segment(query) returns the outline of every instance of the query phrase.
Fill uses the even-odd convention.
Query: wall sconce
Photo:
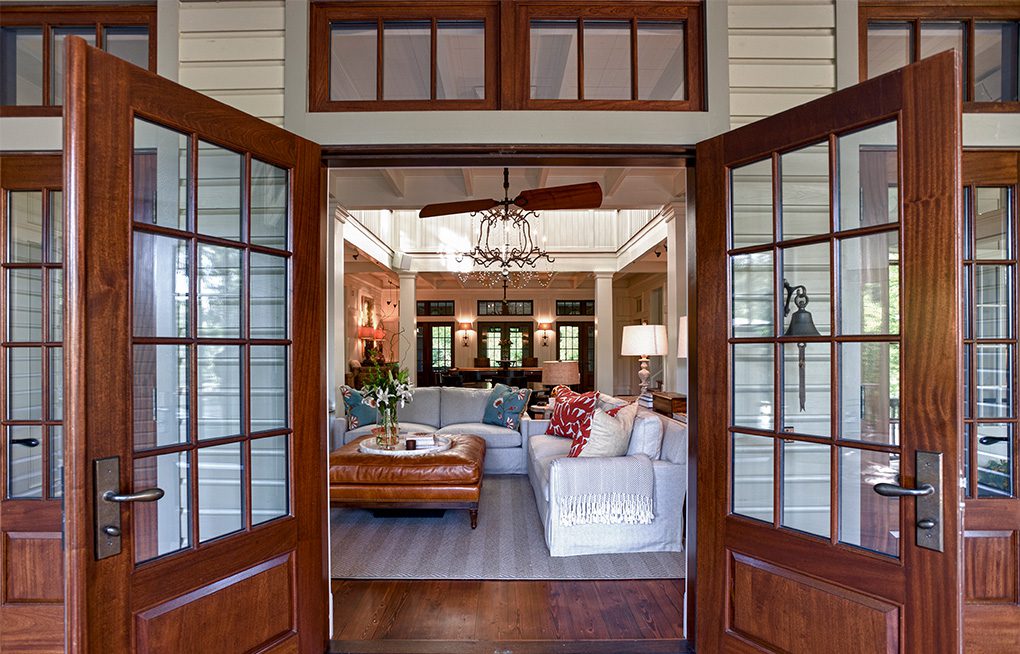
[[[538,329],[542,334],[542,346],[547,347],[549,343],[549,337],[552,330],[552,324],[547,322],[542,322],[538,324]]]
[[[789,325],[785,331],[784,336],[816,337],[821,336],[813,322],[812,314],[805,309],[810,300],[804,285],[793,286],[784,278],[783,285],[786,295],[784,306],[784,317],[790,314],[790,303],[792,299],[797,309],[792,315]],[[797,342],[798,352],[799,384],[799,403],[801,412],[805,412],[806,394],[805,367],[805,358],[806,342]]]
[[[458,328],[462,335],[462,345],[466,348],[469,344],[469,332],[473,331],[472,329],[471,322],[460,322]]]

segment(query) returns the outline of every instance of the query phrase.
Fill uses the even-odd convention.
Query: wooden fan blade
[[[521,192],[513,202],[523,208],[529,210],[570,209],[593,209],[601,206],[603,197],[600,185],[596,182],[586,183],[528,190]]]
[[[419,218],[424,218],[455,214],[476,212],[492,208],[498,205],[497,201],[490,199],[481,199],[442,203],[428,204],[419,211]]]

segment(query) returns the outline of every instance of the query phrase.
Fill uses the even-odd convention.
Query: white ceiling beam
[[[474,174],[472,169],[468,168],[462,168],[461,170],[465,195],[468,198],[474,198]]]
[[[381,175],[397,198],[405,198],[405,175],[399,170],[388,168],[379,169]]]
[[[544,167],[539,170],[538,179],[538,187],[546,187],[548,184],[548,180],[551,168],[547,167]]]
[[[624,180],[631,170],[628,168],[611,168],[606,170],[604,178],[604,187],[603,191],[605,197],[612,197],[618,192]]]
[[[686,187],[686,168],[679,168],[674,172],[672,192],[675,197],[679,197],[685,195]]]

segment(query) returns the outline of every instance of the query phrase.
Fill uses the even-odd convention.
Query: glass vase
[[[379,413],[378,428],[374,431],[376,435],[376,443],[379,448],[383,449],[392,450],[397,448],[399,441],[399,430],[396,406],[388,405],[379,406]]]

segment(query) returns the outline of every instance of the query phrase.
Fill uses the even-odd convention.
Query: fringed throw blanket
[[[576,459],[565,459],[552,463],[560,469],[556,471],[557,482],[555,492],[560,511],[560,523],[565,526],[585,524],[647,524],[652,522],[654,516],[653,495],[654,474],[651,460],[645,454],[601,459],[593,458],[582,459],[585,465],[571,465]]]

